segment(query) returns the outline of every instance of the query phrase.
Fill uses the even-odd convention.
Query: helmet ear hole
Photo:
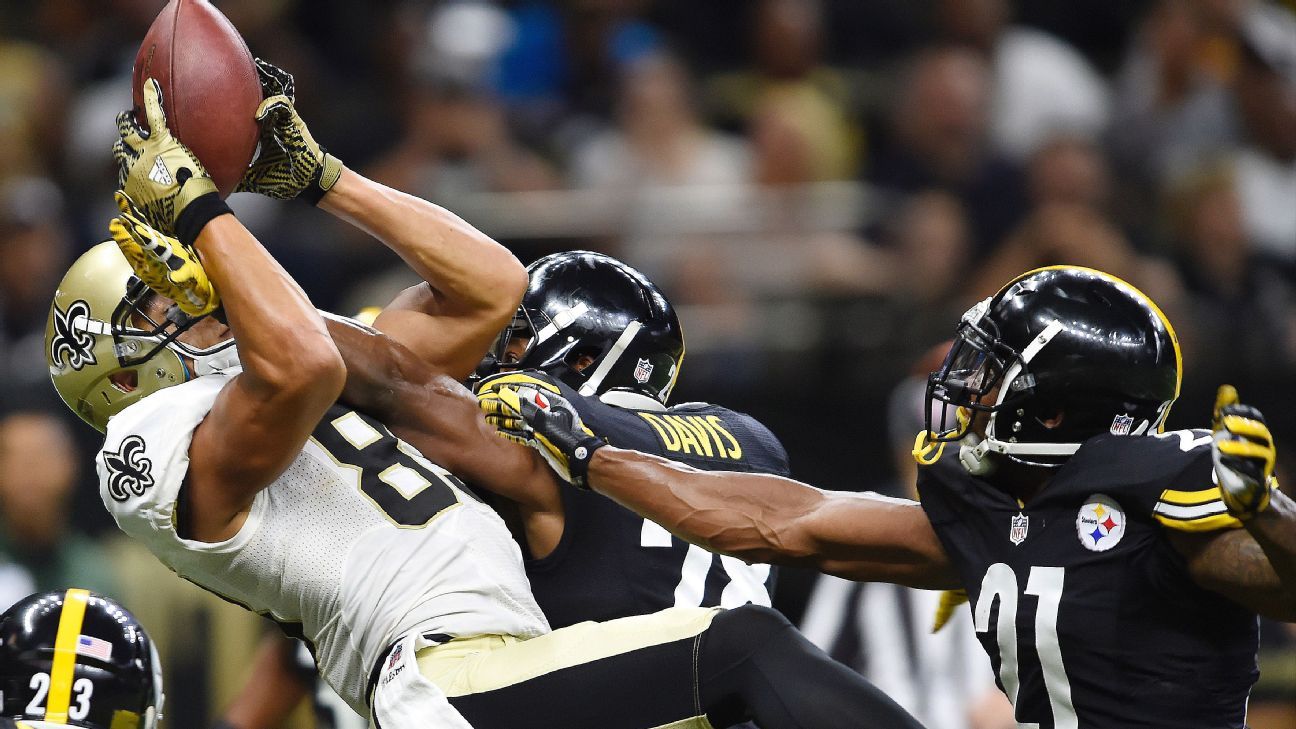
[[[138,373],[136,369],[129,369],[112,373],[108,378],[111,383],[115,388],[124,393],[128,393],[133,391],[138,388]]]

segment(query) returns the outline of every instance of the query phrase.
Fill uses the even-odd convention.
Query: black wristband
[[[330,157],[326,149],[321,148],[323,159],[313,175],[309,184],[299,193],[299,197],[316,207],[337,181],[340,174],[340,164],[330,172],[330,179],[324,179],[324,174],[329,169],[328,161]]]
[[[196,239],[206,224],[216,217],[233,212],[224,200],[222,200],[217,192],[210,192],[192,200],[182,211],[178,217],[175,224],[177,237],[183,245],[192,248]]]
[[[597,437],[587,436],[578,441],[569,453],[568,470],[573,485],[584,490],[591,490],[587,479],[589,464],[596,450],[608,444]]]

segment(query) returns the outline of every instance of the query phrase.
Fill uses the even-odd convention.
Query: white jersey
[[[300,632],[313,645],[321,676],[356,711],[367,717],[365,686],[378,658],[396,640],[411,633],[465,636],[500,634],[529,638],[549,632],[548,624],[531,593],[518,548],[499,516],[467,492],[458,480],[394,437],[378,422],[337,405],[325,416],[299,455],[276,481],[257,494],[245,523],[234,537],[216,544],[181,539],[175,527],[177,500],[188,469],[191,436],[233,374],[208,375],[155,393],[121,412],[109,422],[105,444],[98,457],[101,497],[123,531],[142,542],[179,576]]]

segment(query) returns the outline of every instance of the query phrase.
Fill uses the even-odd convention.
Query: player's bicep
[[[427,365],[460,381],[473,372],[498,334],[508,322],[508,318],[500,318],[487,311],[476,310],[456,311],[448,309],[442,297],[425,283],[404,290],[374,321],[375,327],[412,351]]]
[[[1171,533],[1171,542],[1185,559],[1191,577],[1201,587],[1218,593],[1264,616],[1279,620],[1296,622],[1296,595],[1289,589],[1285,589],[1279,577],[1260,546],[1246,530],[1235,529],[1205,533]]]
[[[819,568],[824,572],[853,580],[890,582],[927,589],[944,589],[960,587],[947,555],[923,509],[917,502],[868,494],[825,492],[825,499],[801,521],[805,537],[813,542]]]

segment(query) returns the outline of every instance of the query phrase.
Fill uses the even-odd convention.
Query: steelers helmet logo
[[[1094,494],[1087,498],[1085,504],[1080,508],[1076,522],[1077,533],[1081,544],[1087,549],[1097,552],[1104,552],[1116,546],[1124,536],[1126,525],[1126,515],[1118,503],[1111,497],[1104,494]]]

